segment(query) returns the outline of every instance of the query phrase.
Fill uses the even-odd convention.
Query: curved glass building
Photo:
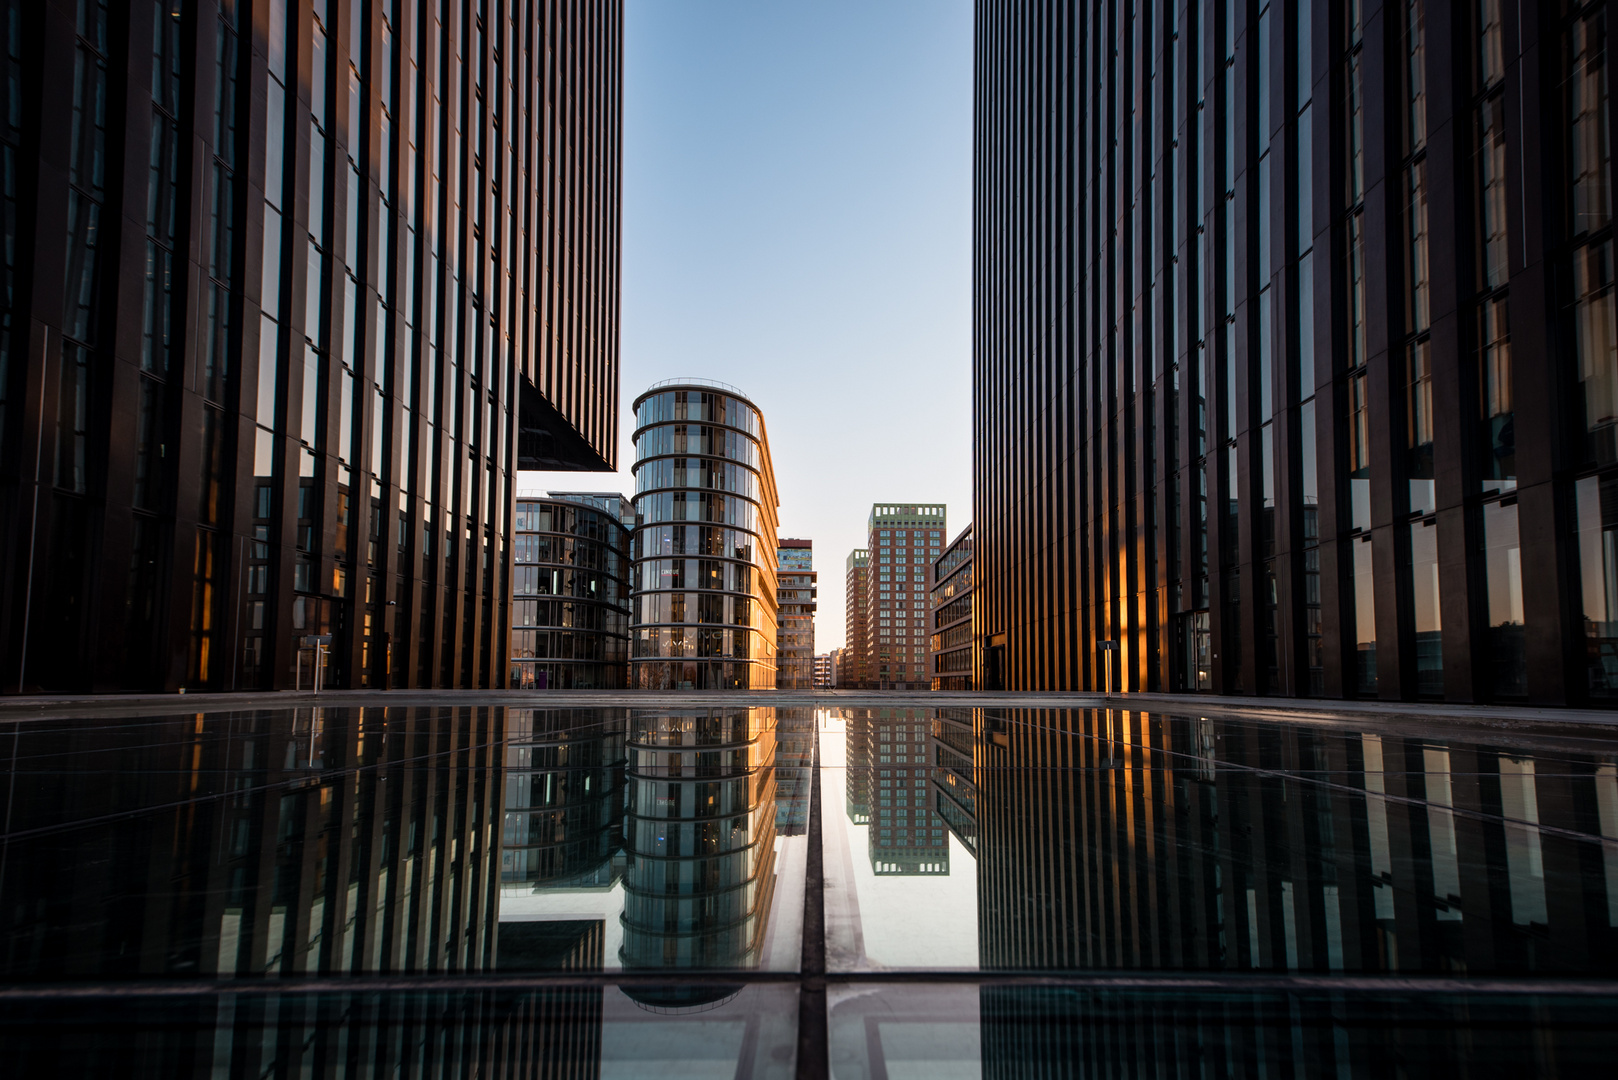
[[[518,496],[513,539],[513,592],[510,657],[510,686],[514,689],[581,688],[622,689],[627,677],[629,614],[630,529],[624,522],[628,500],[619,494],[554,493],[542,499]]]
[[[635,532],[632,545],[634,600],[632,611],[631,685],[644,689],[775,689],[778,610],[776,548],[778,498],[764,422],[760,411],[735,388],[694,380],[675,380],[652,387],[635,401]]]

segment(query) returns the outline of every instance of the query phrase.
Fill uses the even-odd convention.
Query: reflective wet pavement
[[[0,883],[0,1055],[23,1075],[210,1076],[812,1076],[1175,1076],[1590,1075],[1618,1055],[1618,739],[1603,730],[1534,733],[1361,716],[1303,721],[1086,709],[936,708],[923,697],[910,708],[522,708],[470,705],[310,706],[143,716],[0,720],[7,783]]]

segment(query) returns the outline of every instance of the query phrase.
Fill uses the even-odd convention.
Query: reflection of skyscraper
[[[512,709],[507,712],[505,800],[501,878],[503,882],[527,882],[543,886],[564,884],[597,874],[619,850],[622,830],[627,710],[542,710]]]
[[[1533,759],[1474,744],[1124,712],[1010,710],[1002,722],[985,715],[978,772],[980,955],[984,968],[1153,968],[1396,972],[1603,971],[1607,930],[1593,932],[1584,912],[1617,910],[1618,858],[1576,808],[1618,804],[1618,770],[1588,758],[1554,778],[1538,775]],[[1070,821],[1064,828],[1029,829],[1030,821]],[[1592,877],[1575,868],[1596,862],[1607,868]]]
[[[811,772],[813,767],[816,735],[816,719],[814,710],[801,708],[778,708],[776,712],[776,750],[777,830],[781,836],[803,835],[807,831]]]
[[[492,964],[497,848],[490,826],[499,816],[500,716],[489,708],[308,708],[197,715],[116,725],[74,721],[19,724],[11,833],[29,835],[8,841],[0,910],[5,912],[0,977],[232,976],[482,970]],[[454,745],[458,750],[427,767],[417,755],[427,748]]]
[[[949,874],[949,846],[943,820],[932,807],[933,793],[929,778],[934,770],[929,767],[929,737],[932,725],[927,710],[859,710],[847,719],[847,772],[846,785],[849,817],[856,825],[869,821],[868,846],[872,866],[877,874]]]
[[[932,751],[935,768],[932,776],[937,810],[946,825],[970,852],[977,852],[976,809],[976,772],[975,761],[976,739],[972,709],[940,709],[934,722]]]
[[[980,964],[987,970],[1074,969],[1470,974],[1603,973],[1611,971],[1618,857],[1580,807],[1618,806],[1618,769],[1598,758],[1575,755],[1546,770],[1504,748],[1285,725],[1101,711],[979,712],[976,768]],[[982,991],[984,1076],[1117,1076],[1117,1063],[1155,1061],[1170,1075],[1199,1060],[1210,1039],[1243,1055],[1267,1056],[1295,1076],[1336,1073],[1337,1030],[1397,1026],[1402,1018],[1349,1002],[1244,994],[1132,996],[998,986]],[[1465,1052],[1466,1009],[1440,1002],[1410,1045]]]
[[[774,710],[767,709],[719,709],[704,713],[633,712],[630,719],[626,849],[629,859],[625,879],[622,960],[626,968],[747,968],[758,964],[775,878],[776,798]]]

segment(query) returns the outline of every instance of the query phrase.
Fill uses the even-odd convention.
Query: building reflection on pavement
[[[379,1074],[598,1077],[681,1069],[791,1076],[814,713],[783,709],[513,709],[438,706],[294,709],[3,724],[10,815],[0,858],[0,972],[7,987],[0,1048],[19,1073],[250,1076]],[[1123,712],[911,709],[844,711],[846,782],[825,812],[845,814],[874,895],[964,874],[975,889],[935,895],[971,897],[977,964],[969,979],[884,984],[881,970],[828,975],[833,1074],[868,1077],[910,1063],[943,1075],[1302,1074],[1437,1070],[1482,1054],[1516,1071],[1565,1076],[1612,1055],[1616,996],[1587,989],[1618,969],[1618,763],[1606,742],[1436,728],[1430,732]],[[1100,976],[1131,973],[1205,982],[1107,984]],[[1478,977],[1518,979],[1510,993],[1474,993]],[[919,927],[938,914],[923,907],[904,914]],[[1368,993],[1366,978],[1411,980]],[[828,883],[843,855],[827,849]]]
[[[975,861],[979,970],[977,1022],[983,1075],[1100,1075],[1213,1070],[1214,1075],[1245,1075],[1251,1070],[1362,1075],[1483,1058],[1542,1076],[1612,1053],[1616,995],[1574,999],[1531,997],[1532,981],[1512,995],[1478,997],[1457,981],[1444,993],[1341,994],[1355,976],[1607,978],[1618,968],[1618,775],[1610,742],[1531,739],[1504,733],[1457,739],[1453,730],[1414,735],[1333,727],[1101,710],[933,710],[928,762],[933,809]],[[833,1007],[833,1041],[847,1070],[929,1064],[926,1038],[902,1034],[904,1015],[926,1030],[963,1009],[958,988],[904,984]],[[888,767],[870,762],[861,744],[899,742],[911,721],[872,715],[848,723],[850,815],[870,813],[863,793]],[[1054,971],[1221,976],[1213,989],[1055,987],[1013,975]],[[1319,984],[1261,985],[1264,976],[1317,976]]]
[[[759,1040],[757,1011],[790,1015],[778,1000],[789,988],[631,986],[626,993],[607,983],[534,989],[344,990],[343,976],[601,972],[622,968],[753,968],[766,939],[776,868],[775,710],[743,709],[694,712],[410,708],[269,710],[129,720],[12,724],[11,813],[0,869],[3,980],[11,984],[170,980],[227,981],[237,992],[182,1000],[125,995],[110,999],[31,1000],[12,1007],[0,1038],[32,1071],[73,1074],[104,1070],[152,1075],[257,1076],[363,1068],[383,1074],[439,1054],[434,1068],[484,1075],[600,1076],[604,1028],[617,1031],[619,1057],[644,1052],[650,1035],[637,1030],[738,998],[728,1014],[705,1016],[697,1054],[735,1055]],[[619,898],[611,918],[501,917],[527,897],[592,893]],[[264,980],[327,977],[322,992],[271,993]],[[795,775],[792,812],[801,833],[808,785]],[[791,1037],[764,1031],[766,1050]],[[662,1031],[660,1053],[681,1041]]]

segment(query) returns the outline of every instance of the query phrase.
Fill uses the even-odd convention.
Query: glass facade
[[[931,673],[930,684],[932,690],[970,690],[976,688],[975,639],[972,626],[973,590],[972,528],[969,524],[950,544],[934,562],[930,574],[929,606]]]
[[[982,0],[976,25],[974,505],[978,609],[986,662],[1012,690],[1098,689],[1107,655],[1127,690],[1477,701],[1592,702],[1609,698],[1601,488],[1618,474],[1618,294],[1612,249],[1610,2],[1583,0],[1533,14],[1498,0],[1326,5],[1265,0],[1156,7],[1109,0],[1086,6]]]
[[[635,530],[632,541],[631,686],[643,689],[773,689],[777,683],[778,601],[777,558],[777,494],[763,418],[754,405],[735,390],[694,381],[677,381],[656,386],[635,400]]]
[[[611,862],[621,849],[625,793],[627,711],[607,711],[584,720],[573,710],[508,709],[505,714],[504,809],[500,851],[500,878],[503,888],[519,882],[533,887],[590,886],[613,874]]]
[[[630,527],[621,519],[631,514],[629,500],[619,495],[580,495],[553,493],[546,499],[517,498],[512,545],[512,601],[509,684],[512,689],[622,689],[628,680],[630,593]]]
[[[4,690],[233,690],[386,687],[498,687],[507,679],[513,479],[517,466],[609,470],[617,465],[621,0],[493,5],[477,0],[88,0],[47,15],[39,3],[0,1],[0,543],[8,576],[0,590],[0,659],[13,674]]]

